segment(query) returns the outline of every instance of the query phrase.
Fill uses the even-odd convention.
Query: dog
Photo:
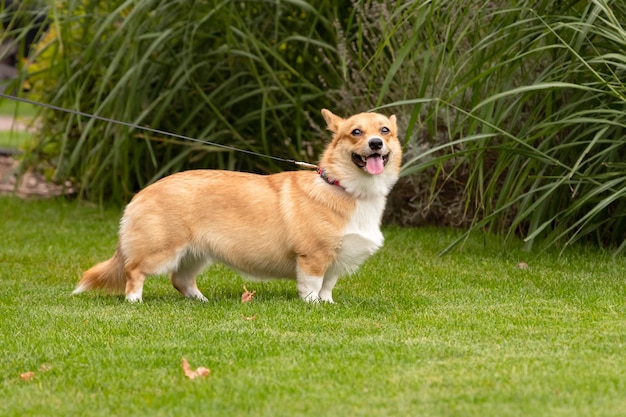
[[[137,193],[125,209],[119,226],[119,243],[113,257],[94,266],[85,272],[72,295],[94,289],[123,292],[129,302],[142,302],[143,283],[147,276],[169,274],[172,285],[185,297],[208,301],[197,287],[196,276],[212,263],[221,262],[245,276],[255,279],[287,278],[295,280],[299,297],[308,302],[333,302],[332,291],[339,277],[356,271],[362,263],[381,247],[384,240],[380,227],[387,196],[399,177],[402,154],[395,115],[388,117],[378,113],[360,113],[344,119],[323,108],[322,114],[333,137],[321,156],[318,171],[295,171],[266,175],[216,170],[193,170],[180,172],[161,179]]]

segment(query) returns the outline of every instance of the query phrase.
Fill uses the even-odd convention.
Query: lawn
[[[8,99],[0,99],[0,116],[16,117],[18,119],[26,123],[34,117],[37,109],[33,106],[28,104],[22,103]],[[19,149],[32,135],[13,126],[8,130],[0,129],[0,149]]]
[[[0,98],[0,115],[12,116],[16,115],[22,117],[32,117],[36,115],[37,109],[34,105],[29,104],[5,98]]]
[[[386,245],[354,276],[340,280],[334,292],[336,304],[307,305],[299,300],[293,282],[247,283],[226,268],[216,267],[203,274],[198,285],[210,300],[207,304],[183,299],[162,276],[147,281],[143,304],[128,304],[122,297],[91,293],[69,296],[82,271],[115,251],[118,210],[100,209],[63,201],[24,201],[3,196],[0,201],[2,243],[0,247],[0,327],[2,334],[0,416],[99,416],[122,415],[176,416],[194,415],[213,416],[621,416],[626,415],[626,260],[591,248],[573,247],[561,255],[524,253],[519,243],[503,249],[498,239],[483,235],[472,237],[461,249],[443,257],[437,255],[458,233],[447,229],[385,229]],[[179,363],[184,356],[193,367],[204,366],[212,371],[206,379],[186,379]],[[242,284],[257,292],[252,303],[241,304]],[[19,375],[32,370],[34,378],[24,381]]]
[[[21,131],[14,129],[6,131],[0,130],[0,149],[5,150],[16,150],[22,147],[22,145],[32,137],[31,133]]]

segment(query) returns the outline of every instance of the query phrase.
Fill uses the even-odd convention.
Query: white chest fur
[[[379,249],[383,244],[384,238],[380,230],[380,223],[386,200],[384,197],[380,196],[375,198],[362,199],[358,200],[354,214],[345,228],[341,247],[338,253],[335,261],[331,268],[332,273],[338,275],[349,274],[355,272],[363,262]]]

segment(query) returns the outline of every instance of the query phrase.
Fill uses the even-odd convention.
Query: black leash
[[[84,112],[65,108],[24,98],[10,95],[0,92],[0,97],[33,105],[94,119],[110,123],[113,123],[161,135],[172,137],[179,139],[195,142],[220,148],[259,157],[267,158],[278,161],[297,165],[305,168],[318,169],[317,165],[305,162],[268,155],[259,153],[222,144],[207,141],[179,134],[143,126],[128,122],[113,119]]]

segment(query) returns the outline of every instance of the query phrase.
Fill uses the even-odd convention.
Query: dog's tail
[[[78,294],[89,290],[98,289],[102,289],[109,292],[118,293],[123,293],[126,285],[125,262],[124,257],[119,246],[113,257],[103,262],[97,264],[85,272],[82,277],[72,295]]]

